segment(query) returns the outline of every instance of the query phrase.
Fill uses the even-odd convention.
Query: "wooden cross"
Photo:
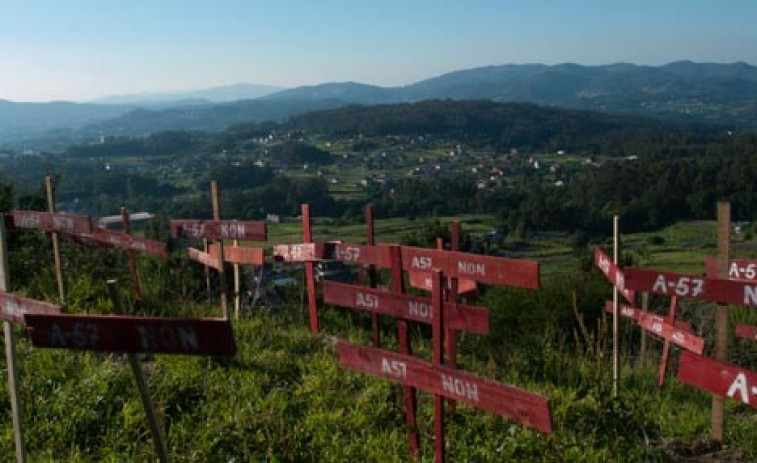
[[[432,320],[432,361],[428,362],[404,353],[397,353],[376,348],[359,346],[343,341],[336,343],[341,365],[346,368],[400,383],[407,387],[417,388],[434,394],[434,404],[435,462],[440,463],[446,460],[445,450],[443,398],[453,399],[477,408],[487,410],[545,433],[551,433],[551,418],[548,401],[546,397],[503,384],[447,366],[443,364],[444,323],[446,311],[442,286],[443,279],[442,272],[436,270],[433,277],[434,285],[432,296],[433,313]]]

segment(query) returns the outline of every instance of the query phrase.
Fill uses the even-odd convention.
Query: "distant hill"
[[[311,112],[291,117],[284,122],[240,124],[226,131],[210,132],[164,131],[144,137],[111,137],[104,143],[84,143],[67,149],[68,154],[77,157],[151,156],[158,154],[192,155],[207,152],[209,145],[234,150],[249,143],[249,139],[268,134],[273,130],[281,134],[303,131],[309,135],[318,134],[341,139],[358,139],[357,134],[382,140],[387,135],[412,137],[429,136],[468,146],[490,149],[500,153],[510,153],[514,148],[522,154],[551,153],[564,150],[572,154],[616,156],[694,156],[717,152],[727,146],[732,155],[754,149],[754,137],[732,137],[722,130],[649,118],[539,106],[531,103],[499,103],[486,100],[471,100],[459,101],[446,99],[394,104],[365,106],[357,105]],[[297,145],[290,145],[283,152],[271,147],[271,156],[281,158],[303,155]],[[314,155],[306,150],[304,155]]]
[[[721,64],[680,61],[661,66],[642,66],[621,63],[603,66],[583,66],[575,64],[546,65],[536,64],[491,66],[453,72],[402,87],[386,88],[349,83],[302,87],[272,94],[265,98],[272,100],[300,98],[311,99],[323,94],[329,94],[351,103],[370,104],[420,101],[430,99],[487,99],[500,102],[528,102],[553,106],[660,117],[683,121],[700,122],[746,128],[757,128],[757,67],[743,63]]]
[[[118,117],[133,109],[131,106],[86,104],[67,102],[33,103],[17,103],[4,100],[0,100],[0,142],[6,143],[40,136],[51,130],[64,127],[77,128],[94,122]]]
[[[115,97],[106,101],[126,103],[143,99],[141,104],[104,105],[64,103],[45,103],[39,104],[0,102],[0,145],[36,137],[43,146],[59,145],[71,140],[83,140],[97,135],[101,131],[107,135],[141,135],[163,130],[220,130],[243,122],[281,121],[292,115],[353,104],[372,105],[440,99],[466,100],[481,99],[499,102],[526,102],[565,108],[647,116],[676,121],[702,123],[734,129],[757,130],[757,67],[744,63],[722,64],[680,61],[661,66],[641,66],[623,63],[601,66],[585,66],[574,64],[547,65],[537,64],[490,66],[453,72],[404,86],[388,88],[351,82],[331,83],[277,91],[255,99],[218,103],[209,102],[272,91],[270,87],[242,84],[193,92]],[[167,95],[178,99],[165,102]]]
[[[410,136],[427,135],[443,136],[472,145],[488,145],[508,153],[513,148],[525,153],[554,152],[562,149],[574,153],[616,156],[645,155],[697,155],[706,153],[710,142],[722,143],[728,137],[724,131],[705,126],[667,121],[646,117],[623,115],[613,115],[592,111],[555,108],[528,103],[500,103],[487,100],[468,100],[460,101],[448,100],[427,100],[411,103],[363,106],[357,105],[328,110],[317,111],[291,117],[281,128],[340,137],[400,135]]]
[[[113,121],[97,124],[93,128],[111,133],[131,134],[170,129],[221,130],[234,124],[267,120],[280,121],[287,117],[315,110],[335,108],[351,104],[372,105],[442,99],[468,100],[483,99],[498,102],[525,102],[574,109],[657,117],[676,121],[726,125],[731,128],[757,129],[757,67],[742,63],[728,64],[697,63],[682,61],[658,67],[617,64],[602,66],[584,66],[569,64],[550,66],[541,64],[492,66],[449,73],[402,87],[387,88],[351,82],[321,84],[279,91],[256,100],[228,103],[221,105],[196,105],[179,109],[134,112]]]
[[[398,102],[399,98],[395,89],[352,82],[345,82],[341,83],[328,83],[310,86],[303,86],[274,93],[263,98],[268,101],[310,101],[333,100],[340,100],[346,103],[373,104],[377,104],[393,102]]]
[[[93,136],[101,132],[111,135],[144,135],[165,130],[221,131],[238,124],[253,122],[280,122],[295,114],[300,114],[315,110],[336,108],[347,104],[342,100],[315,100],[311,101],[299,100],[270,101],[258,99],[208,105],[192,105],[159,110],[136,109],[117,118],[91,124],[77,131],[79,134],[86,133]]]
[[[179,92],[145,93],[109,96],[92,101],[99,104],[113,104],[150,105],[184,104],[219,103],[259,98],[283,90],[281,87],[243,83],[235,84],[191,91]]]

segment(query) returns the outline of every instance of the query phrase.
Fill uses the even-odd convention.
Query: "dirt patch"
[[[723,462],[744,463],[753,461],[754,460],[742,452],[733,450],[717,441],[713,441],[705,438],[701,438],[692,442],[688,442],[680,440],[673,440],[664,444],[663,448],[666,454],[673,462],[700,463],[718,463]]]

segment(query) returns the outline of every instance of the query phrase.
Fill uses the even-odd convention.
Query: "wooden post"
[[[647,344],[647,330],[641,330],[641,335],[639,355],[638,366],[639,370],[643,370],[645,368]],[[644,291],[641,295],[641,302],[642,314],[646,314],[649,309],[649,293]]]
[[[444,324],[444,312],[443,308],[444,304],[444,281],[442,273],[438,270],[434,270],[432,282],[432,302],[433,310],[432,337],[432,363],[442,366],[444,358],[444,340],[446,332]],[[442,463],[446,462],[445,447],[444,398],[440,395],[434,394],[434,459],[435,463]]]
[[[445,347],[447,354],[448,365],[455,369],[457,365],[456,360],[457,355],[456,344],[456,333],[454,329],[445,327],[444,336],[445,334]],[[460,247],[460,236],[461,234],[459,221],[453,221],[450,225],[451,236],[450,251],[459,251]],[[453,303],[457,302],[458,292],[458,278],[450,278],[450,286],[448,294],[448,300]],[[453,400],[450,404],[454,404]]]
[[[141,290],[138,273],[136,251],[132,250],[127,250],[129,268],[132,288],[137,299],[141,298]],[[131,229],[129,213],[126,208],[122,207],[121,212],[123,230],[125,234],[131,236]]]
[[[234,310],[235,320],[239,322],[241,311],[241,283],[240,264],[235,262],[233,265],[233,273],[234,295]],[[240,244],[239,240],[235,239],[232,244],[234,247],[238,247]]]
[[[227,293],[224,262],[223,239],[219,239],[217,243],[219,251],[219,257],[221,264],[218,271],[219,277],[220,295],[222,315],[224,319],[229,319],[227,300]],[[221,221],[220,196],[218,181],[211,181],[211,193],[213,212],[213,221]]]
[[[51,238],[53,249],[55,270],[59,296],[59,303],[64,306],[66,302],[66,292],[62,268],[62,263],[58,233],[54,231],[51,234]],[[46,193],[48,210],[50,213],[55,212],[55,206],[53,192],[52,176],[48,174],[45,178]]]
[[[17,462],[26,462],[26,457],[23,432],[23,424],[21,419],[18,382],[18,375],[16,367],[16,345],[15,334],[11,322],[3,320],[3,329],[5,344],[5,352],[8,375],[9,396],[11,405],[11,410],[13,430],[16,452],[16,458]],[[0,292],[8,292],[10,285],[10,280],[8,260],[8,252],[6,234],[5,221],[1,220],[5,215],[0,212]]]
[[[416,418],[417,408],[417,398],[415,388],[408,386],[403,386],[403,396],[404,400],[409,452],[411,460],[417,459],[420,451],[420,444]],[[401,248],[398,246],[390,246],[391,271],[392,275],[392,291],[396,294],[404,294],[404,287]],[[398,341],[400,352],[407,355],[412,355],[412,350],[408,328],[408,322],[400,317],[397,321]]]
[[[206,290],[208,302],[212,301],[211,282],[211,278],[210,269],[208,266],[204,266],[206,285]],[[206,237],[202,239],[203,247],[203,252],[208,253],[210,252],[209,245],[209,241]]]
[[[717,207],[717,273],[716,278],[723,279],[728,279],[728,270],[731,214],[729,202],[718,202]],[[728,359],[728,310],[726,305],[717,305],[715,311],[715,334],[714,359],[726,363]],[[724,409],[725,397],[721,395],[713,394],[712,399],[711,424],[711,438],[716,441],[722,441],[724,437],[725,419]]]
[[[152,403],[141,362],[137,354],[129,353],[127,355],[129,363],[136,381],[140,396],[147,418],[149,427],[153,437],[155,450],[161,463],[168,463],[168,454],[163,435],[160,430],[154,407]],[[118,289],[118,284],[116,280],[109,280],[107,283],[110,296],[116,311],[122,315],[124,312],[124,307]]]
[[[658,386],[663,387],[667,368],[670,348],[671,346],[671,341],[670,337],[665,337],[664,343],[662,351],[660,367],[658,377]],[[672,326],[675,326],[676,318],[678,296],[672,296],[668,313],[665,320]]]
[[[319,331],[315,282],[315,265],[313,261],[309,261],[305,263],[305,273],[309,313],[310,331],[314,334]],[[310,209],[308,204],[301,204],[301,210],[303,233],[303,243],[313,243],[311,215],[310,217]]]
[[[612,361],[613,365],[613,396],[617,398],[619,391],[619,330],[619,292],[616,285],[613,285],[613,357]],[[617,267],[619,263],[619,218],[616,214],[613,221],[613,262]]]
[[[367,205],[365,209],[367,238],[366,243],[369,246],[375,246],[375,241],[373,206]],[[374,347],[380,347],[380,322],[379,315],[373,311],[371,314],[371,320],[372,338]],[[368,286],[374,289],[377,285],[377,273],[375,265],[369,265],[367,270],[368,280]]]

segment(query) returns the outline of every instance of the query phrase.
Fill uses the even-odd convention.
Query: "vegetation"
[[[718,449],[707,442],[709,396],[670,379],[663,390],[655,387],[655,362],[637,371],[638,331],[624,324],[623,380],[620,398],[611,398],[609,335],[601,310],[611,286],[587,261],[589,250],[566,234],[537,237],[518,243],[512,236],[497,244],[502,249],[518,248],[522,256],[544,259],[542,289],[537,291],[484,287],[477,303],[491,309],[491,333],[487,336],[459,334],[459,368],[549,396],[555,432],[546,437],[491,414],[461,406],[447,414],[449,459],[459,461],[669,461]],[[305,327],[301,286],[247,303],[243,321],[234,326],[239,355],[229,360],[156,355],[145,358],[151,391],[175,461],[406,461],[407,455],[402,404],[398,388],[385,381],[341,370],[332,348],[333,336],[368,345],[368,317],[342,308],[320,307],[323,335],[311,336]],[[21,334],[20,348],[23,412],[32,461],[143,461],[155,458],[137,392],[123,356],[34,349]],[[201,268],[174,255],[170,260],[139,259],[144,298],[136,302],[124,288],[130,306],[144,314],[197,316],[218,314],[218,303],[206,303]],[[104,283],[106,279],[128,280],[125,254],[63,243],[69,292],[69,312],[112,313]],[[680,262],[680,248],[697,249],[703,256],[714,251],[714,224],[695,222],[627,239],[627,261],[670,268],[669,259]],[[42,233],[15,230],[11,235],[10,263],[13,291],[52,301],[56,293],[49,246]],[[725,461],[751,461],[755,456],[752,412],[730,403],[728,449],[716,454]],[[446,228],[442,222],[402,219],[378,221],[379,242],[398,239],[416,245],[427,245]],[[428,395],[421,394],[419,414],[425,462],[432,456],[432,403]],[[0,402],[6,411],[0,415],[0,452],[13,455],[6,381],[0,382]],[[332,219],[318,219],[316,234],[360,241],[355,225],[344,229]],[[680,308],[681,317],[707,327],[709,306],[688,302]],[[412,325],[413,349],[417,356],[429,358],[428,327]],[[749,341],[736,341],[732,350],[733,359],[749,366],[756,357]],[[494,218],[483,216],[463,216],[466,233],[486,232]],[[280,224],[272,228],[272,243],[302,232],[296,224]],[[394,321],[382,319],[382,338],[388,348],[396,348]],[[734,252],[747,253],[751,249],[745,236],[734,237]],[[733,321],[755,323],[749,311],[737,311]],[[6,186],[0,199],[8,205],[13,202],[13,190]],[[158,222],[145,233],[158,238],[165,233]],[[659,346],[652,345],[648,359],[657,358]],[[665,301],[653,299],[653,307],[664,306]],[[545,254],[548,244],[560,246]]]
[[[309,202],[317,214],[354,222],[360,218],[366,203],[373,203],[378,217],[429,217],[467,213],[492,214],[500,218],[496,228],[501,233],[522,237],[547,231],[579,233],[586,239],[606,234],[611,215],[624,215],[629,231],[652,230],[683,220],[712,218],[714,200],[730,199],[737,219],[751,220],[755,215],[752,188],[757,157],[757,137],[752,133],[736,133],[696,126],[673,125],[645,119],[537,107],[529,104],[501,104],[484,101],[427,101],[422,103],[347,108],[318,112],[291,118],[288,122],[241,125],[223,133],[163,132],[140,138],[121,137],[68,148],[67,154],[36,157],[13,155],[0,158],[0,167],[23,197],[37,189],[41,170],[61,173],[58,197],[62,209],[96,215],[114,214],[122,206],[177,216],[208,216],[208,181],[218,179],[225,195],[225,217],[264,218],[267,214],[298,215],[300,202]]]

